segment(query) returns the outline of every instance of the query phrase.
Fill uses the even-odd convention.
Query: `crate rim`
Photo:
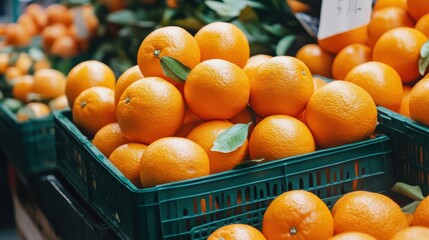
[[[48,120],[53,120],[53,113],[59,110],[56,110],[52,111],[48,116],[37,118],[31,118],[25,121],[19,122],[21,121],[18,121],[15,114],[7,107],[0,101],[0,111],[4,112],[8,118],[9,119],[13,121],[14,123],[22,126],[26,125],[30,125],[37,122],[44,122]]]

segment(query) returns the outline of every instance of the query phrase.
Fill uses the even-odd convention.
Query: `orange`
[[[428,115],[429,107],[429,78],[426,77],[421,80],[414,86],[410,92],[409,101],[409,107],[410,117],[414,120],[423,124],[429,126],[429,113]]]
[[[272,58],[272,56],[264,54],[260,54],[252,56],[251,56],[248,60],[246,64],[243,68],[249,80],[250,85],[252,85],[253,80],[253,76],[255,75],[257,67],[262,63],[267,60],[271,58]]]
[[[413,216],[414,218],[413,213],[405,213],[406,217],[407,217],[408,225],[411,226],[412,224],[413,218]]]
[[[131,84],[123,93],[117,106],[117,114],[118,122],[124,134],[129,141],[149,144],[157,139],[174,135],[183,122],[185,110],[183,99],[179,91],[170,83],[162,78],[154,77],[146,77]]]
[[[17,78],[14,80],[12,90],[12,96],[16,99],[26,102],[29,100],[28,97],[32,90],[33,85],[34,81],[33,76],[29,75],[24,75],[24,76]]]
[[[311,10],[311,7],[309,5],[302,2],[298,0],[286,0],[287,5],[290,7],[292,13],[307,12]]]
[[[30,69],[33,64],[33,61],[29,55],[25,53],[20,53],[17,60],[16,59],[15,66],[21,70],[21,72],[26,74],[28,73]]]
[[[346,76],[349,71],[355,67],[361,64],[372,60],[372,52],[371,48],[366,45],[356,43],[358,44],[351,44],[343,48],[335,57],[333,61],[332,68],[332,75],[334,79],[343,80]]]
[[[109,159],[117,169],[137,187],[139,188],[141,187],[140,172],[140,161],[147,147],[146,145],[137,143],[128,143],[118,147],[110,154]]]
[[[356,84],[343,81],[333,81],[315,92],[309,100],[305,111],[306,115],[306,123],[312,133],[317,145],[322,148],[332,147],[363,140],[369,138],[374,131],[377,123],[377,111],[376,106],[370,94]]]
[[[372,14],[370,23],[368,25],[368,40],[369,46],[373,47],[382,34],[386,32],[391,29],[399,27],[414,27],[415,23],[414,19],[408,15],[407,10],[395,7],[388,7],[377,11]]]
[[[92,144],[100,150],[100,151],[105,157],[109,158],[110,154],[117,148],[122,145],[128,143],[128,141],[120,128],[118,123],[114,122],[116,123],[111,123],[104,126],[99,130],[97,132],[92,140]]]
[[[33,4],[30,4],[25,8],[24,13],[30,15],[33,19],[33,20],[36,24],[38,28],[38,32],[40,32],[47,24],[47,16],[44,9],[41,4],[35,3],[31,3]]]
[[[382,194],[365,191],[356,191],[344,194],[335,204],[332,209],[332,214],[334,221],[335,234],[353,231],[356,231],[366,233],[380,240],[389,239],[398,232],[408,227],[407,219],[398,204],[388,197]]]
[[[400,75],[403,83],[407,83],[416,79],[420,76],[418,66],[418,62],[420,58],[420,49],[427,39],[425,35],[416,29],[405,27],[400,27],[388,31],[381,36],[373,48],[373,60],[385,63],[393,67]]]
[[[47,6],[45,10],[46,12],[48,25],[52,25],[58,23],[65,25],[63,26],[68,26],[72,24],[73,20],[73,17],[71,13],[66,6],[59,4],[52,4],[48,6]]]
[[[313,75],[314,92],[315,91],[326,85],[327,83],[326,81],[318,77],[314,77]]]
[[[71,36],[75,41],[77,44],[79,52],[80,51],[85,51],[88,49],[89,45],[89,41],[91,36],[89,34],[91,33],[83,31],[79,31],[76,25],[74,23],[67,28],[67,34]]]
[[[187,138],[195,142],[201,146],[206,152],[209,158],[210,164],[210,174],[221,172],[233,169],[237,165],[243,161],[246,155],[248,144],[247,138],[244,143],[240,147],[233,151],[228,153],[224,153],[211,150],[217,137],[224,132],[229,128],[234,125],[230,122],[218,120],[213,120],[202,123],[191,130]]]
[[[415,26],[414,25],[415,29],[416,29],[420,31],[428,38],[429,38],[429,13],[424,15],[417,21],[417,22]]]
[[[414,226],[403,230],[395,234],[390,240],[429,240],[429,228],[427,227]]]
[[[105,64],[101,62],[94,60],[88,60],[80,63],[71,69],[69,73],[68,73],[65,91],[69,104],[72,107],[77,96],[84,90],[94,86],[100,86],[109,88],[114,89],[116,80],[115,76],[112,70]]]
[[[27,14],[23,14],[18,18],[17,23],[23,26],[30,35],[35,35],[39,32],[38,27],[31,16]]]
[[[420,226],[429,227],[429,198],[428,196],[424,198],[417,207],[413,215],[412,227],[413,226]]]
[[[177,85],[178,83],[166,77],[163,72],[161,67],[160,60],[163,56],[171,57],[179,61],[183,64],[191,69],[200,62],[200,50],[196,41],[191,34],[182,28],[174,26],[170,26],[157,29],[145,37],[139,48],[137,56],[137,63],[143,75],[147,77],[160,77],[168,80]]]
[[[139,68],[136,64],[135,66],[131,67],[121,74],[116,83],[115,88],[115,104],[117,105],[122,94],[127,87],[132,83],[144,77]]]
[[[278,240],[285,239],[327,239],[333,236],[334,230],[333,220],[329,209],[321,199],[312,193],[304,190],[293,190],[284,193],[274,199],[268,207],[263,216],[262,229],[264,236],[268,239],[274,239]]]
[[[203,121],[196,117],[188,107],[186,107],[185,112],[185,114],[183,122],[181,126],[178,130],[174,136],[178,137],[182,137],[186,138],[192,129],[198,125],[203,122]]]
[[[420,18],[421,17],[426,14],[429,13],[429,3],[428,1],[414,0],[407,0],[407,8],[408,12],[415,20],[419,20]]]
[[[402,82],[398,73],[390,66],[381,62],[371,61],[357,66],[350,71],[345,78],[346,81],[356,84],[366,90],[371,96],[376,104],[377,105],[385,107],[394,111],[398,111],[401,105],[402,99]]]
[[[37,102],[31,102],[26,105],[22,108],[17,111],[16,117],[17,121],[21,122],[36,118],[40,118],[48,116],[50,114],[50,110],[48,106],[46,104]]]
[[[76,99],[73,106],[72,111],[73,121],[78,128],[83,134],[89,138],[92,138],[95,134],[100,129],[104,126],[110,123],[116,122],[115,108],[114,103],[114,93],[112,89],[104,87],[91,87],[81,92]]]
[[[197,117],[204,120],[217,119],[227,119],[233,117],[245,108],[248,102],[250,93],[250,85],[247,77],[244,71],[236,65],[227,61],[219,59],[212,59],[203,62],[194,67],[189,74],[185,84],[184,93],[188,106]]]
[[[53,99],[49,102],[49,106],[52,111],[55,110],[62,110],[67,109],[69,108],[67,100],[67,97],[64,95],[62,95],[58,97]]]
[[[143,155],[140,162],[140,174],[141,182],[143,187],[151,187],[162,184],[200,177],[208,175],[210,170],[209,163],[209,159],[203,148],[196,143],[186,138],[174,137],[165,137],[167,138],[162,138],[150,144]]]
[[[6,70],[8,69],[10,60],[10,57],[8,53],[0,53],[0,74],[5,74]]]
[[[337,53],[343,48],[351,44],[356,43],[366,44],[368,40],[367,31],[367,25],[363,25],[363,26],[350,30],[349,31],[337,34],[324,39],[319,39],[318,42],[319,46],[320,46],[327,51],[335,54]]]
[[[277,114],[295,116],[302,112],[314,91],[314,86],[312,76],[308,68],[303,62],[296,58],[288,56],[279,56],[267,60],[258,66],[251,89],[250,100],[249,102],[253,110],[260,116],[264,117]]]
[[[377,240],[377,239],[365,233],[359,232],[347,232],[339,234],[338,234],[328,239],[329,240]]]
[[[251,159],[259,159],[263,158],[267,161],[279,159],[315,151],[315,143],[312,134],[305,124],[298,120],[292,117],[284,115],[274,115],[263,119],[263,120],[256,125],[250,137],[249,146],[249,150]]]
[[[25,75],[19,68],[14,66],[11,66],[7,68],[4,75],[7,81],[10,82],[16,77],[22,76]]]
[[[198,44],[201,54],[201,61],[212,59],[222,59],[233,63],[237,65],[242,69],[246,64],[250,55],[250,50],[249,43],[245,34],[236,26],[230,23],[224,22],[214,22],[202,27],[195,35],[195,39]]]
[[[34,81],[32,89],[32,92],[37,94],[43,99],[52,99],[64,95],[65,91],[66,82],[66,78],[60,71],[52,69],[42,69],[35,72],[33,78],[34,76]]]
[[[401,105],[398,111],[398,113],[399,113],[405,116],[410,118],[409,103],[410,93],[412,88],[410,86],[404,85],[403,88],[403,93],[401,101]]]
[[[208,236],[207,240],[232,240],[236,239],[245,240],[264,240],[266,239],[262,233],[259,230],[252,226],[244,224],[240,224],[236,223],[238,224],[234,224],[226,225],[224,226],[219,228]]]
[[[67,34],[67,28],[62,24],[57,23],[57,24],[50,25],[43,29],[42,34],[43,47],[47,50],[50,51],[52,45],[55,41],[57,39]]]
[[[106,6],[109,11],[109,12],[113,12],[121,10],[125,8],[125,2],[122,0],[100,0],[99,2],[105,6]]]
[[[375,11],[389,7],[397,7],[402,9],[407,10],[407,0],[377,0],[374,5],[373,8],[374,13]]]
[[[69,58],[73,57],[77,55],[79,51],[79,47],[77,43],[73,37],[66,35],[64,35],[55,40],[52,45],[50,49],[51,54],[55,56],[59,56],[63,58]]]
[[[29,45],[31,41],[31,35],[24,26],[24,25],[12,23],[8,25],[5,35],[4,40],[6,44],[19,47],[24,47]]]
[[[315,44],[307,44],[300,48],[296,54],[296,58],[302,61],[309,69],[312,74],[316,74],[324,76],[330,78],[331,76],[331,68],[334,56],[322,49],[319,45]]]
[[[35,71],[39,71],[37,70],[51,68],[51,65],[48,59],[46,58],[42,58],[40,59],[39,59],[35,61],[33,66],[34,70]]]

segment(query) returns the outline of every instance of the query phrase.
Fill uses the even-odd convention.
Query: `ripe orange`
[[[426,77],[421,80],[411,89],[409,99],[409,107],[410,117],[414,120],[429,126],[429,113],[428,115],[429,107],[429,78]]]
[[[408,12],[415,20],[419,20],[420,18],[421,17],[426,14],[429,13],[429,3],[428,1],[414,0],[407,0],[407,8]]]
[[[390,66],[381,62],[371,61],[357,66],[350,71],[345,78],[346,81],[356,84],[366,90],[371,96],[376,104],[390,109],[394,111],[398,111],[401,105],[402,99],[402,82],[398,73]]]
[[[186,101],[190,109],[198,118],[206,120],[215,119],[227,119],[233,117],[245,108],[248,102],[250,93],[250,85],[247,77],[244,71],[236,65],[227,61],[219,59],[211,59],[203,62],[194,67],[189,74],[186,82],[184,91]]]
[[[305,124],[298,120],[292,117],[284,115],[274,115],[263,119],[263,120],[256,125],[250,137],[249,146],[249,150],[251,159],[259,159],[263,158],[267,161],[279,159],[287,157],[311,152],[315,151],[315,143],[312,134]]]
[[[6,70],[8,69],[10,60],[10,57],[8,53],[0,53],[0,74],[5,74]]]
[[[67,28],[62,24],[57,23],[57,24],[50,25],[43,29],[42,33],[42,37],[43,45],[45,49],[50,51],[52,45],[56,39],[66,35],[67,33]]]
[[[420,203],[417,207],[413,215],[413,217],[412,226],[420,226],[429,227],[429,197],[425,197]]]
[[[250,100],[250,104],[253,110],[259,115],[263,117],[279,114],[295,116],[302,112],[314,91],[314,86],[312,76],[308,68],[303,62],[296,58],[288,56],[279,56],[267,60],[258,66],[251,89]]]
[[[176,82],[166,77],[163,72],[161,67],[160,60],[163,56],[172,57],[191,69],[200,62],[200,50],[196,41],[191,34],[182,28],[174,26],[168,26],[156,30],[147,35],[140,45],[137,56],[137,63],[143,75],[147,77],[160,77],[168,80],[174,84],[179,84]]]
[[[264,54],[260,54],[252,56],[248,59],[248,60],[246,64],[243,68],[249,80],[250,86],[252,85],[253,80],[253,76],[255,75],[257,67],[262,63],[267,60],[271,58],[272,58],[272,56]]]
[[[31,102],[26,105],[17,112],[16,117],[17,121],[21,122],[36,118],[40,118],[48,116],[51,112],[49,108],[46,104],[38,102]]]
[[[64,95],[62,95],[58,97],[53,99],[49,102],[49,106],[51,110],[51,111],[56,110],[63,110],[69,108],[67,100],[67,97]]]
[[[7,68],[4,75],[6,80],[6,81],[10,83],[15,77],[17,77],[25,75],[18,67],[14,66],[11,66]]]
[[[407,10],[407,0],[377,0],[374,5],[373,8],[374,13],[375,11],[389,7],[397,7],[402,9]]]
[[[34,72],[34,84],[33,82],[32,92],[38,94],[43,99],[52,99],[65,94],[66,77],[59,71],[54,69],[42,69]]]
[[[63,26],[68,26],[72,24],[73,20],[73,17],[71,13],[66,6],[65,6],[61,4],[52,4],[48,6],[47,6],[45,10],[46,12],[48,25],[52,25],[58,23],[65,25]]]
[[[114,102],[114,93],[112,89],[104,87],[91,87],[81,92],[74,102],[73,106],[72,111],[73,120],[76,126],[81,130],[83,134],[89,138],[92,138],[95,134],[100,129],[104,126],[110,123],[116,122],[116,118]]]
[[[223,132],[234,125],[230,122],[218,120],[213,120],[202,123],[191,130],[191,131],[187,137],[189,139],[200,145],[206,152],[209,158],[210,164],[210,174],[221,172],[233,169],[237,165],[243,161],[246,155],[248,144],[247,138],[244,143],[244,144],[234,151],[227,153],[212,151],[211,150],[217,137]]]
[[[329,240],[377,240],[377,239],[365,233],[359,232],[347,232],[339,234],[338,234],[328,239]]]
[[[371,96],[364,89],[353,83],[342,81],[333,81],[315,92],[309,100],[305,111],[306,115],[306,122],[316,142],[317,146],[324,148],[337,146],[358,141],[369,138],[374,131],[377,123],[377,111],[376,106]]]
[[[343,80],[346,76],[349,71],[355,67],[361,64],[372,60],[372,52],[371,48],[366,45],[362,44],[350,44],[342,49],[335,57],[333,61],[332,68],[332,74],[334,79]]]
[[[408,15],[407,10],[396,7],[388,7],[377,11],[372,14],[370,23],[368,25],[368,40],[369,46],[373,47],[378,39],[379,39],[381,35],[389,30],[399,27],[414,27],[415,23],[414,19]]]
[[[26,102],[29,100],[28,97],[32,90],[33,85],[34,81],[33,76],[29,75],[24,75],[24,76],[16,78],[13,82],[12,91],[12,96],[16,99]]]
[[[126,138],[121,129],[119,126],[119,124],[115,122],[116,123],[111,123],[104,126],[99,130],[97,132],[92,140],[93,145],[99,149],[102,154],[106,157],[108,158],[113,151],[120,146],[129,142]]]
[[[118,79],[115,86],[115,105],[117,105],[119,101],[122,94],[127,87],[134,82],[144,77],[139,68],[137,65],[136,65],[124,71]]]
[[[17,23],[23,26],[30,35],[32,36],[37,34],[39,30],[38,27],[31,16],[27,14],[23,14],[18,18]]]
[[[429,13],[424,15],[417,21],[417,22],[414,28],[420,31],[428,38],[429,38]]]
[[[24,13],[30,15],[33,19],[33,20],[36,24],[38,28],[38,32],[40,32],[47,24],[47,16],[44,9],[41,4],[35,3],[31,3],[33,4],[30,4],[25,8]]]
[[[51,54],[55,56],[59,56],[63,58],[70,58],[76,56],[79,52],[79,48],[78,44],[73,37],[72,37],[68,35],[63,35],[65,36],[60,37],[54,41],[50,49]]]
[[[130,143],[122,145],[118,147],[110,154],[109,159],[118,170],[122,172],[122,174],[132,182],[135,186],[139,188],[141,187],[140,172],[140,162],[143,155],[147,147],[146,145],[137,143]]]
[[[183,122],[181,126],[174,136],[186,138],[192,129],[198,125],[203,122],[203,121],[196,117],[188,107],[186,107],[185,112],[185,114]]]
[[[393,67],[400,75],[403,83],[407,83],[416,79],[420,76],[418,68],[418,62],[420,58],[420,49],[427,39],[422,32],[415,29],[406,27],[400,27],[388,31],[381,36],[373,48],[373,60],[385,63]]]
[[[398,112],[399,113],[405,116],[410,118],[409,103],[410,94],[411,90],[411,87],[406,85],[403,85],[403,93],[401,103],[401,105]]]
[[[237,65],[242,69],[246,64],[250,55],[250,50],[249,43],[245,34],[236,26],[230,23],[224,22],[214,22],[202,27],[195,35],[195,39],[198,44],[201,54],[201,61],[212,59],[222,59],[233,63]]]
[[[429,228],[427,227],[414,226],[403,230],[395,234],[390,240],[429,240]]]
[[[346,32],[340,33],[324,39],[319,39],[318,42],[319,46],[320,46],[327,51],[335,54],[337,53],[343,48],[351,44],[356,43],[366,44],[368,40],[367,31],[367,25],[363,25],[363,26],[357,28]]]
[[[264,240],[266,239],[262,233],[259,230],[252,226],[244,224],[230,224],[219,228],[208,236],[207,240],[231,240],[235,239],[244,240]]]
[[[409,227],[410,226],[412,225],[413,218],[413,216],[414,218],[413,213],[405,213]]]
[[[356,231],[366,233],[380,240],[389,239],[398,232],[408,227],[407,219],[398,204],[388,197],[382,194],[365,191],[355,191],[346,194],[339,199],[332,208],[332,214],[334,221],[335,234],[353,231]]]
[[[77,96],[84,90],[94,86],[100,86],[109,88],[114,89],[116,80],[115,76],[113,72],[108,66],[101,62],[93,60],[89,60],[80,63],[71,69],[68,75],[65,89],[65,93],[67,97],[70,106],[72,107]]]
[[[30,69],[33,64],[33,61],[29,55],[25,53],[20,53],[17,60],[16,59],[15,66],[19,69],[20,69],[22,73],[26,74],[28,73]]]
[[[27,46],[30,44],[31,40],[31,35],[23,25],[19,24],[9,24],[6,31],[4,38],[5,43],[12,46],[23,47]]]
[[[309,5],[302,2],[298,0],[286,0],[287,5],[290,7],[292,13],[307,12],[311,10],[311,7]]]
[[[203,148],[196,143],[186,138],[174,137],[165,137],[167,138],[162,138],[150,144],[143,155],[140,162],[140,174],[141,182],[143,187],[152,187],[157,185],[210,175],[209,174],[210,168],[209,163],[209,159]]]
[[[312,193],[304,190],[293,190],[284,193],[274,199],[268,207],[263,216],[262,229],[264,236],[268,239],[275,239],[279,240],[284,239],[327,239],[333,236],[334,230],[334,223],[329,209],[321,199]]]
[[[124,134],[129,141],[147,144],[164,137],[173,136],[182,124],[184,118],[185,108],[183,99],[180,93],[172,84],[165,80],[157,77],[146,77],[131,84],[123,93],[117,106],[117,114],[118,122]]]
[[[318,77],[313,77],[314,88],[314,92],[315,91],[326,85],[327,83],[326,81]]]
[[[315,44],[307,44],[300,48],[296,54],[296,58],[302,61],[309,69],[312,74],[316,74],[324,76],[330,78],[331,76],[331,69],[334,56],[322,49],[319,45]]]

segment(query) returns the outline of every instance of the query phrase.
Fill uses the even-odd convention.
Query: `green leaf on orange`
[[[161,66],[163,71],[164,75],[178,82],[185,82],[189,73],[191,69],[183,64],[179,61],[171,57],[166,56],[162,56],[160,59]]]
[[[244,144],[245,140],[247,139],[249,127],[252,123],[253,122],[250,122],[246,124],[241,123],[237,124],[236,124],[229,128],[225,131],[218,135],[211,150],[212,151],[220,152],[225,153],[233,152],[234,151]]]
[[[429,41],[426,41],[422,46],[420,50],[420,54],[421,58],[419,60],[419,73],[422,75],[424,75],[429,65]]]

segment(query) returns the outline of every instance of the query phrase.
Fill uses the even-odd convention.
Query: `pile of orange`
[[[337,201],[330,211],[321,199],[312,193],[302,190],[293,190],[284,193],[274,199],[264,213],[262,223],[262,231],[245,224],[230,224],[219,228],[208,237],[209,240],[234,239],[249,240],[254,239],[265,240],[307,239],[354,240],[424,240],[429,239],[429,197],[425,198],[418,206],[414,213],[412,221],[408,221],[398,204],[388,197],[382,194],[363,191],[357,191],[345,194]]]
[[[424,74],[419,73],[419,63],[422,47],[429,39],[429,2],[414,0],[377,0],[374,4],[370,22],[364,26],[323,39],[319,39],[317,44],[309,44],[304,46],[297,52],[296,57],[304,62],[313,74],[317,74],[329,78],[352,82],[364,88],[373,98],[376,104],[400,113],[422,124],[429,125],[429,114],[425,114],[429,108],[429,91],[426,83],[418,83],[429,77],[426,70]]]

